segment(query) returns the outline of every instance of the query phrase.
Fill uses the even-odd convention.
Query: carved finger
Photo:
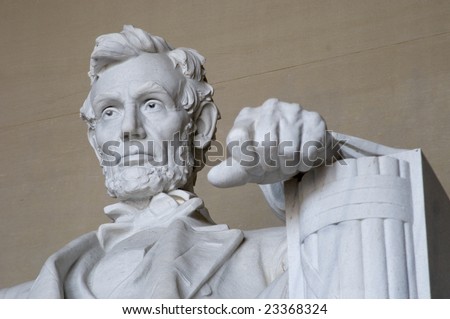
[[[248,175],[244,168],[236,161],[232,158],[228,158],[228,159],[224,161],[210,170],[207,177],[209,182],[213,185],[220,188],[224,188],[238,186],[246,184],[249,180]]]

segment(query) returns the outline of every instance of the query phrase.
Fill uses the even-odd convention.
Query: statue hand
[[[318,113],[305,110],[297,104],[281,102],[276,99],[268,99],[262,106],[254,108],[244,108],[239,114],[227,138],[227,146],[228,158],[218,165],[212,168],[208,175],[208,180],[217,187],[230,187],[242,185],[248,183],[269,184],[286,180],[301,172],[305,172],[324,163],[325,159],[325,148],[326,124]]]

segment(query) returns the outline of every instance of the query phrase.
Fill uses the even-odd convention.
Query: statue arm
[[[0,289],[0,299],[15,299],[19,298],[20,299],[27,298],[30,290],[34,282],[35,281],[30,281],[8,288]]]
[[[296,176],[300,176],[310,170],[342,158],[358,158],[364,156],[381,156],[396,153],[402,150],[385,146],[348,135],[327,131],[325,121],[318,113],[307,111],[298,104],[282,102],[276,99],[269,99],[261,106],[253,108],[246,107],[239,113],[227,138],[227,146],[233,145],[239,147],[227,148],[230,153],[226,161],[211,169],[208,178],[211,183],[218,187],[232,187],[254,182],[259,185],[269,205],[277,217],[284,220],[284,182]]]

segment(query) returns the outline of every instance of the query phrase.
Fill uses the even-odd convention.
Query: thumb
[[[209,172],[207,176],[210,183],[215,186],[221,188],[225,188],[239,186],[243,185],[250,182],[249,176],[243,167],[236,161],[231,157],[226,160],[222,162],[218,165],[212,168]]]

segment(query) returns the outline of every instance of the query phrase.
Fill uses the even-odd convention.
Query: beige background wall
[[[207,57],[208,79],[216,88],[215,99],[222,112],[218,137],[222,142],[241,106],[257,106],[270,96],[297,103],[319,112],[326,118],[330,129],[401,148],[422,148],[449,194],[450,190],[449,143],[450,97],[450,1],[322,1],[318,0],[210,1],[121,1],[1,0],[0,5],[0,203],[0,287],[33,279],[48,256],[69,241],[107,221],[102,212],[103,206],[111,202],[105,194],[101,172],[86,139],[86,128],[79,118],[78,111],[89,89],[87,74],[89,58],[95,38],[100,34],[120,31],[123,24],[133,24],[167,39],[172,45],[194,47]],[[200,177],[197,190],[217,222],[247,229],[282,224],[270,213],[256,185],[221,191],[207,184],[204,171]]]

